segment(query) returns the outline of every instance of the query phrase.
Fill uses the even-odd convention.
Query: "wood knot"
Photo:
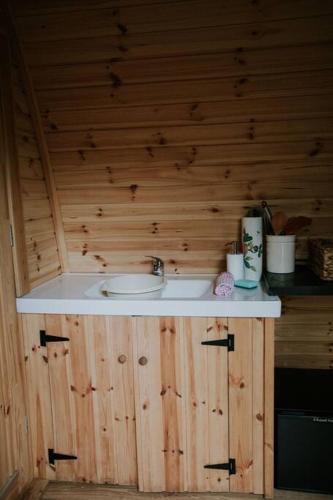
[[[119,355],[118,360],[118,361],[120,364],[124,364],[127,360],[127,359],[126,355],[123,354]]]
[[[148,359],[144,356],[143,356],[139,358],[138,362],[141,366],[145,366],[148,362]]]

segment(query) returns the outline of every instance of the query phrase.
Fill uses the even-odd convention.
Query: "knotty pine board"
[[[114,89],[122,83],[131,84],[170,81],[195,80],[204,76],[209,79],[222,78],[226,76],[243,77],[245,73],[249,75],[272,73],[285,73],[299,71],[308,71],[328,69],[332,68],[332,42],[322,45],[271,48],[266,50],[250,50],[240,47],[228,54],[222,53],[191,56],[179,56],[171,58],[157,58],[150,59],[143,73],[141,61],[132,60],[128,61],[120,59],[104,62],[94,62],[71,65],[63,65],[34,67],[30,68],[36,90],[63,88],[74,88],[80,86],[90,86],[111,85]]]
[[[275,142],[281,143],[302,140],[311,140],[318,133],[322,141],[332,140],[333,118],[323,118],[313,118],[306,120],[298,119],[259,123],[252,122],[248,123],[227,124],[191,125],[177,127],[149,128],[137,128],[114,130],[79,132],[61,132],[49,134],[47,138],[48,147],[51,152],[58,151],[68,151],[81,149],[110,149],[139,147],[161,147],[169,145],[174,146],[189,146],[198,142],[202,145],[233,143],[242,144],[251,141],[256,143]]]
[[[187,478],[188,456],[186,446],[186,422],[184,390],[185,378],[184,368],[182,319],[176,318],[137,318],[136,323],[136,330],[133,339],[133,348],[137,430],[137,454],[139,489],[143,491],[187,491]]]
[[[76,151],[56,152],[50,154],[51,160],[54,170],[68,172],[75,170],[100,169],[115,166],[140,166],[144,165],[158,167],[163,166],[184,167],[194,165],[214,165],[229,166],[241,163],[249,165],[263,164],[274,167],[276,162],[283,162],[288,163],[296,161],[306,162],[310,159],[314,168],[323,161],[332,161],[333,147],[330,141],[323,142],[317,137],[307,141],[285,142],[282,148],[279,143],[267,143],[257,144],[252,141],[240,145],[236,144],[230,144],[207,146],[198,145],[189,147],[179,146],[153,147],[110,150],[79,149]],[[255,199],[247,197],[246,201]]]
[[[212,346],[201,346],[202,341],[228,338],[228,320],[221,318],[184,318],[184,338],[186,381],[187,426],[186,432],[188,455],[188,471],[189,491],[228,491],[230,487],[228,475],[225,471],[207,470],[203,469],[203,465],[210,464],[228,462],[230,455],[230,426],[228,372],[228,352]],[[197,370],[198,365],[201,369]]]
[[[197,53],[213,53],[219,51],[229,52],[238,47],[242,47],[254,49],[278,46],[332,42],[332,15],[319,17],[290,19],[244,24],[234,24],[224,27],[216,25],[210,27],[190,28],[185,30],[155,31],[144,33],[127,33],[116,35],[100,36],[92,38],[83,36],[83,31],[80,37],[71,39],[69,44],[67,39],[43,41],[42,47],[39,41],[33,41],[25,39],[25,48],[28,64],[34,66],[83,63],[93,61],[105,61],[111,58],[134,59],[139,59],[185,55],[193,55]],[[172,16],[172,8],[169,15]],[[192,8],[189,3],[188,9]]]
[[[156,2],[156,5],[136,5],[133,1],[131,5],[119,6],[113,3],[113,7],[108,7],[106,3],[101,9],[97,4],[95,8],[78,10],[73,8],[65,17],[57,11],[44,15],[37,9],[36,15],[25,17],[20,15],[20,9],[17,16],[19,27],[26,38],[38,41],[81,38],[83,29],[86,36],[92,37],[97,36],[120,35],[127,31],[131,33],[142,33],[154,31],[165,31],[215,26],[217,18],[221,26],[241,23],[293,18],[298,17],[300,9],[303,17],[317,16],[318,10],[318,5],[316,1],[281,2],[277,3],[270,1],[265,3],[264,8],[256,9],[251,3],[245,4],[239,0],[225,5],[217,0],[209,2],[209,8],[202,10],[202,2],[197,0],[179,1],[172,6],[173,17],[170,16],[170,7],[163,2]],[[333,9],[330,2],[325,2],[322,9],[321,14],[333,14]],[[243,17],[239,16],[240,8],[243,12]]]
[[[274,98],[263,98],[256,102],[255,110],[251,99],[194,103],[188,103],[148,106],[137,106],[66,110],[47,110],[43,115],[43,123],[46,130],[52,134],[48,139],[53,135],[57,136],[58,132],[86,131],[88,126],[90,131],[111,129],[115,131],[124,130],[128,132],[135,128],[199,125],[241,123],[256,123],[307,118],[330,117],[332,113],[332,97],[324,94],[313,97],[315,104],[306,96],[281,97],[278,101]]]
[[[189,80],[161,82],[149,82],[126,85],[126,81],[120,83],[112,83],[108,85],[96,86],[80,86],[73,88],[47,89],[38,91],[39,104],[42,113],[55,110],[66,110],[87,109],[125,106],[135,106],[182,103],[188,103],[195,104],[206,101],[212,102],[248,99],[269,98],[278,98],[288,96],[306,96],[332,94],[332,87],[333,73],[332,69],[325,69],[321,71],[306,71],[299,73],[290,71],[286,73],[249,75],[246,72],[244,76],[206,79],[201,76],[195,80]],[[255,114],[255,103],[253,103],[253,114]]]

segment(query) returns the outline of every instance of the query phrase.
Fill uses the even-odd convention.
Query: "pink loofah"
[[[222,296],[227,297],[231,295],[234,289],[234,279],[231,273],[225,272],[224,272],[217,276],[215,284],[215,294],[218,296]]]

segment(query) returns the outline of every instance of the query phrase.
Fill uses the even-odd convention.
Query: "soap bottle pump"
[[[238,241],[233,241],[227,244],[229,250],[227,254],[227,271],[232,274],[235,281],[239,280],[244,279],[244,270],[243,253],[241,249],[241,243]]]

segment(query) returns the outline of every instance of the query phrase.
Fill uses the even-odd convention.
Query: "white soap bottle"
[[[244,279],[244,266],[243,253],[241,250],[241,245],[239,241],[234,241],[227,245],[231,248],[227,254],[227,271],[232,274],[235,281],[238,280]]]

